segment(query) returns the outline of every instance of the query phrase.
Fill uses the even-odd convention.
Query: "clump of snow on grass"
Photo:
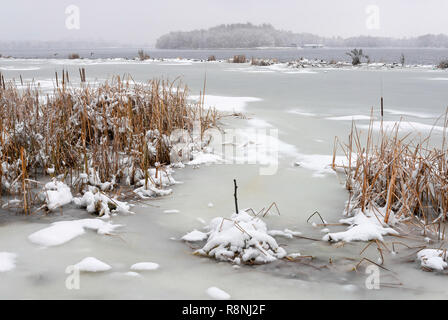
[[[148,170],[148,180],[142,179],[136,185],[141,186],[133,191],[144,200],[151,197],[164,196],[168,195],[172,193],[172,189],[165,189],[165,187],[173,185],[177,183],[172,176],[173,171],[171,168],[167,168],[164,170],[157,170],[156,168],[152,168]]]
[[[15,269],[16,265],[16,259],[17,255],[13,253],[5,252],[0,252],[0,272],[6,272]]]
[[[130,267],[131,270],[136,271],[145,271],[156,270],[160,267],[159,264],[151,262],[142,262],[134,264]]]
[[[69,186],[62,182],[53,179],[53,181],[49,182],[45,185],[41,194],[40,193],[40,197],[46,204],[48,209],[51,211],[68,204],[72,202],[73,198],[71,191]]]
[[[82,197],[78,197],[73,199],[74,204],[81,208],[85,208],[88,212],[92,214],[96,214],[101,217],[109,218],[111,213],[132,213],[130,210],[130,206],[128,203],[119,201],[115,199],[109,197],[98,189],[99,188],[93,186],[89,186],[88,191],[86,191]]]
[[[212,299],[219,300],[227,300],[231,298],[231,296],[226,292],[216,287],[211,287],[207,289],[206,292]]]
[[[354,216],[349,218],[340,220],[341,223],[349,225],[349,227],[347,231],[326,234],[323,238],[324,241],[330,241],[335,242],[342,241],[346,242],[357,241],[383,240],[383,235],[398,235],[399,233],[384,223],[384,217],[374,211],[375,209],[366,209],[363,214],[362,209],[353,209]],[[376,210],[383,211],[383,207]],[[392,215],[390,221],[394,221]]]
[[[207,239],[208,237],[207,233],[202,232],[197,230],[193,230],[182,237],[181,239],[186,241],[191,242],[203,241]]]
[[[236,264],[245,263],[258,263],[256,264],[268,263],[286,257],[286,251],[278,245],[276,241],[272,236],[268,234],[267,226],[260,218],[252,216],[246,212],[243,211],[238,214],[233,214],[230,219],[219,217],[213,219],[210,223],[207,228],[209,232],[203,235],[207,241],[203,248],[196,251],[195,254],[211,257],[221,261],[228,261]]]
[[[111,269],[113,268],[109,265],[93,257],[87,257],[78,263],[73,266],[82,272],[103,272]]]
[[[109,222],[106,222],[100,219],[80,219],[82,220],[62,221],[53,223],[48,227],[32,234],[27,238],[34,243],[46,247],[61,245],[85,233],[85,229],[90,229],[95,231],[101,235],[113,233],[112,232],[121,225],[114,225]]]
[[[418,252],[417,257],[421,262],[421,266],[424,267],[434,270],[441,271],[445,269],[448,265],[447,260],[447,255],[446,250],[436,249],[425,249]]]

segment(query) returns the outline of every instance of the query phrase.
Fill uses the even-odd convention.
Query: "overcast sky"
[[[276,28],[298,32],[308,32],[326,36],[343,36],[370,35],[399,37],[419,35],[429,33],[448,33],[448,0],[269,0],[150,0],[18,0],[10,1],[2,0],[0,10],[0,41],[21,40],[59,40],[63,39],[86,40],[109,40],[125,43],[153,44],[159,36],[170,31],[187,30],[206,28],[220,24],[237,22],[270,23]],[[67,29],[66,22],[68,16],[65,12],[69,4],[79,7],[79,29]],[[379,24],[374,23],[375,28],[367,28],[366,21],[373,13],[375,22],[379,16]],[[365,12],[370,5],[378,6],[380,12],[377,17],[374,11]]]

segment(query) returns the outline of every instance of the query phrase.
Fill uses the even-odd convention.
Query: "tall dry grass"
[[[23,198],[23,210],[28,213],[36,198],[32,193],[32,183],[44,175],[58,176],[73,183],[82,174],[87,174],[93,169],[102,181],[118,185],[123,184],[133,185],[149,167],[165,165],[170,163],[170,146],[169,135],[176,129],[193,130],[194,121],[200,121],[203,131],[216,125],[217,113],[213,110],[205,110],[200,103],[192,103],[188,101],[188,88],[177,81],[172,82],[164,80],[155,79],[144,84],[136,83],[130,78],[123,80],[119,77],[115,77],[110,81],[94,87],[82,82],[80,87],[70,86],[68,73],[63,72],[52,94],[43,95],[34,85],[25,85],[19,88],[11,81],[6,81],[0,74],[0,197],[5,195]],[[85,82],[85,70],[80,69],[80,75]]]
[[[424,230],[431,226],[441,232],[440,222],[448,221],[448,159],[446,139],[446,129],[448,125],[447,117],[445,114],[443,137],[440,144],[434,144],[431,139],[431,133],[423,138],[412,133],[404,134],[399,131],[400,123],[396,124],[391,130],[384,130],[382,120],[379,133],[375,137],[372,119],[365,140],[361,139],[361,134],[354,122],[347,143],[335,142],[334,160],[337,149],[341,149],[347,159],[347,165],[338,168],[333,160],[333,170],[344,170],[346,174],[346,187],[349,192],[349,202],[346,212],[360,207],[363,211],[368,207],[383,208],[384,218],[385,223],[390,222],[391,218],[407,220]]]

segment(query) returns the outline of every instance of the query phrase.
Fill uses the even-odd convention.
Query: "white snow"
[[[45,197],[45,201],[47,205],[48,209],[52,211],[60,207],[68,204],[72,202],[73,198],[70,188],[65,183],[57,181],[55,178],[53,181],[47,183],[44,187],[42,192]]]
[[[202,241],[207,239],[208,237],[208,235],[207,234],[197,230],[194,230],[190,232],[182,237],[181,239],[186,241],[193,242]]]
[[[370,116],[362,115],[354,115],[350,116],[344,116],[332,117],[328,117],[326,118],[327,120],[342,121],[362,120],[370,120],[371,118]]]
[[[168,214],[179,213],[180,211],[176,209],[171,209],[167,210],[162,211],[166,214]]]
[[[192,153],[193,158],[194,159],[190,161],[189,160],[188,165],[195,165],[193,166],[208,164],[213,164],[222,163],[223,159],[219,155],[211,153],[207,153],[200,151],[201,152],[196,152]]]
[[[330,241],[334,242],[343,241],[345,242],[358,241],[383,240],[383,235],[398,235],[398,232],[388,226],[383,222],[384,218],[378,214],[372,209],[370,210],[366,209],[364,213],[359,209],[354,209],[354,216],[349,218],[340,220],[341,223],[350,225],[347,231],[326,234],[323,238],[324,241]],[[383,208],[379,208],[380,211]]]
[[[207,289],[206,292],[212,299],[219,300],[227,300],[231,298],[231,296],[226,292],[216,287],[211,287]]]
[[[421,261],[421,265],[422,267],[426,267],[434,270],[441,271],[445,269],[448,265],[447,260],[447,255],[446,250],[434,249],[423,249],[417,253],[417,258]]]
[[[444,128],[440,126],[436,126],[417,122],[413,122],[403,121],[399,122],[393,121],[383,121],[383,131],[389,131],[394,130],[397,125],[399,125],[399,131],[405,132],[409,132],[409,131],[425,133],[430,131],[443,132]],[[373,130],[377,131],[381,131],[381,121],[375,121],[372,126]],[[364,129],[368,129],[370,125],[366,124],[367,125],[358,125],[358,127]]]
[[[394,109],[385,108],[387,109],[383,110],[387,113],[394,115],[399,115],[408,116],[426,119],[435,118],[436,118],[436,115],[428,113],[420,112],[406,111]]]
[[[0,272],[6,272],[15,269],[16,265],[16,259],[17,255],[14,253],[4,252],[0,252]]]
[[[287,229],[283,230],[285,231],[277,230],[270,230],[269,229],[268,234],[274,237],[276,236],[280,236],[291,239],[292,238],[295,236],[300,235],[301,235],[301,232],[294,231]]]
[[[205,95],[204,104],[207,107],[213,107],[220,111],[227,112],[241,112],[245,111],[247,104],[251,102],[255,102],[262,101],[262,99],[254,97],[239,97],[223,96],[209,95]],[[199,101],[200,96],[194,95],[196,96],[191,96],[191,100]]]
[[[113,268],[109,265],[93,257],[87,257],[78,263],[73,266],[82,272],[103,272],[111,269]]]
[[[293,114],[309,117],[314,117],[317,115],[314,113],[308,112],[301,109],[292,109],[294,110],[289,110],[288,113]]]
[[[73,201],[75,205],[82,208],[86,208],[87,212],[94,214],[98,214],[100,217],[109,218],[111,213],[132,213],[130,210],[130,206],[128,203],[119,201],[115,199],[110,198],[96,187],[90,185],[88,191],[84,193],[83,197],[74,198]]]
[[[134,264],[130,267],[131,270],[136,271],[145,271],[156,270],[160,267],[159,264],[151,262],[142,262]]]
[[[30,235],[28,238],[32,243],[46,247],[61,245],[85,233],[85,229],[90,229],[96,231],[99,235],[109,234],[121,225],[114,225],[109,222],[106,222],[100,219],[80,219],[82,220],[62,221],[53,223],[48,227],[40,230]]]
[[[252,216],[246,212],[243,211],[238,214],[233,214],[230,219],[219,217],[213,219],[208,226],[209,233],[203,236],[208,236],[207,241],[203,248],[196,251],[197,254],[212,257],[218,260],[231,262],[236,264],[245,263],[267,263],[286,257],[286,252],[283,248],[279,247],[276,241],[272,236],[268,234],[267,226],[260,218]]]
[[[334,170],[332,169],[333,155],[306,154],[299,154],[297,158],[295,165],[313,171],[313,177],[323,177],[328,174],[333,174]],[[335,166],[348,166],[348,159],[344,156],[336,156],[335,161]],[[352,159],[352,163],[357,160],[354,153]]]

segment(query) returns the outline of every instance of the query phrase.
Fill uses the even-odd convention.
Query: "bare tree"
[[[370,60],[369,56],[364,54],[362,49],[356,49],[356,48],[345,54],[349,55],[352,59],[352,65],[354,65],[355,66],[360,64],[362,58],[366,58],[366,59]]]

